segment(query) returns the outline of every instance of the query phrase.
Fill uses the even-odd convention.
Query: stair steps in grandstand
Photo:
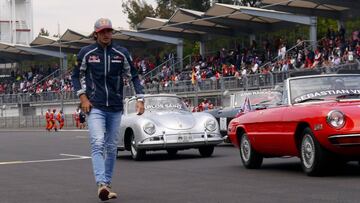
[[[162,70],[164,66],[168,66],[171,70],[175,71],[176,70],[180,70],[180,72],[183,68],[184,64],[191,64],[191,55],[188,55],[183,58],[184,59],[176,58],[171,58],[162,63],[156,67],[152,70],[142,75],[143,78],[147,78],[148,77],[151,79],[158,77]]]

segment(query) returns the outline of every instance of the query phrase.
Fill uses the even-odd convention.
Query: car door
[[[120,128],[120,134],[118,147],[119,146],[124,148],[125,140],[125,130],[129,127],[132,122],[132,113],[133,115],[135,111],[136,113],[135,104],[136,100],[135,99],[131,99],[131,100],[124,102],[124,111],[121,119]]]
[[[257,110],[254,112],[252,112],[253,116],[253,121],[247,125],[249,135],[253,137],[254,147],[260,149],[264,153],[277,153],[277,151],[281,146],[281,139],[283,132],[283,124],[282,126],[284,111],[284,107],[275,107],[261,110]]]

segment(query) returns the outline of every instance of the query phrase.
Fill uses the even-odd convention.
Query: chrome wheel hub
[[[135,142],[134,139],[131,143],[131,150],[132,154],[136,156],[137,152],[137,150],[135,146]]]
[[[312,138],[309,134],[306,134],[303,139],[301,147],[301,154],[304,166],[307,168],[311,168],[313,166],[315,157],[315,147],[314,142]]]
[[[243,136],[241,140],[241,148],[240,146],[241,151],[241,155],[244,160],[247,161],[250,159],[251,151],[251,146],[249,141],[247,137],[245,136]]]

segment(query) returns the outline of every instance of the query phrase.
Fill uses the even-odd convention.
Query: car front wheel
[[[142,149],[138,149],[136,146],[135,137],[136,136],[132,135],[131,140],[131,154],[133,159],[137,161],[138,161],[142,160],[145,156],[146,155],[146,151]]]
[[[329,162],[329,159],[328,152],[323,149],[319,143],[315,138],[310,128],[305,128],[303,132],[302,141],[301,140],[300,151],[301,164],[305,173],[310,176],[320,176],[324,174]]]
[[[203,146],[205,147],[200,147],[199,150],[199,152],[202,157],[208,157],[212,156],[212,155],[214,151],[214,146]]]
[[[240,155],[242,162],[245,167],[245,168],[252,169],[257,169],[261,167],[263,161],[263,157],[253,149],[247,135],[245,134],[244,133],[241,137],[240,144]]]

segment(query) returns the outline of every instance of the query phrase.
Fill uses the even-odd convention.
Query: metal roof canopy
[[[311,26],[310,33],[310,40],[316,43],[316,31],[317,21],[316,17],[297,15],[290,13],[258,8],[248,7],[234,5],[215,3],[206,13],[187,9],[179,9],[173,14],[169,20],[152,18],[146,18],[139,24],[139,30],[149,33],[155,33],[169,36],[174,34],[195,33],[199,35],[200,39],[192,36],[183,36],[184,38],[188,38],[200,41],[203,43],[204,38],[208,36],[216,35],[235,36],[241,34],[253,34],[260,31],[272,31],[291,26],[295,23],[307,25]],[[204,50],[203,44],[202,49]]]
[[[180,8],[175,11],[175,12],[165,24],[166,25],[174,25],[174,27],[186,29],[187,30],[198,31],[202,32],[215,34],[220,35],[225,35],[229,36],[233,35],[234,31],[231,27],[220,25],[210,21],[205,20],[201,20],[203,17],[205,13],[203,12],[187,9]]]
[[[30,46],[33,48],[40,49],[44,50],[55,51],[59,52],[60,50],[59,38],[55,38],[46,36],[37,36],[30,44]],[[67,53],[73,53],[78,51],[78,46],[76,46],[70,43],[62,43],[61,46],[61,51]]]
[[[204,13],[187,9],[178,9],[169,20],[146,17],[138,26],[138,30],[150,33],[155,33],[165,35],[167,36],[175,34],[181,35],[185,38],[195,39],[198,40],[207,35],[222,34],[220,35],[231,36],[239,34],[252,34],[261,31],[270,31],[292,26],[296,23],[308,25],[312,25],[313,23],[311,19],[313,17],[299,15],[271,10],[217,3]],[[190,36],[183,35],[185,33],[192,33]]]
[[[29,46],[15,45],[4,43],[0,43],[0,63],[4,63],[17,62],[27,60],[39,60],[51,57],[63,58],[63,64],[66,65],[66,53],[77,53],[81,48],[94,42],[92,34],[84,34],[84,33],[68,29],[60,38],[45,36],[39,36],[34,39]],[[171,37],[157,36],[139,33],[132,31],[124,31],[114,30],[113,40],[120,43],[124,46],[129,46],[129,48],[134,48],[155,47],[160,46],[166,43],[174,44],[178,45],[178,50],[182,50],[183,43],[182,39]],[[181,52],[180,56],[182,56]]]
[[[164,44],[158,42],[164,42],[160,40],[154,40],[150,38],[147,38],[143,36],[136,36],[129,34],[132,31],[128,31],[128,34],[124,34],[125,30],[114,30],[113,35],[113,40],[118,43],[119,43],[123,46],[131,48],[156,47]],[[75,49],[70,53],[77,53],[82,47],[86,46],[95,42],[93,38],[93,34],[85,34],[72,30],[68,29],[61,37],[62,47],[72,46]],[[59,49],[58,42],[55,44],[57,44],[56,48]]]
[[[32,52],[29,52],[25,50],[20,49],[17,47],[10,44],[4,43],[0,43],[0,63],[5,63],[18,62],[28,60],[39,60],[48,58],[48,56],[47,56]]]
[[[294,23],[298,23],[307,25],[311,25],[311,17],[307,16],[295,15],[295,14],[266,9],[249,7],[217,3],[212,7],[205,13],[205,17],[223,16],[215,19],[209,19],[209,21],[222,25],[236,28],[240,33],[245,30],[249,33],[255,33],[261,31],[274,31],[280,29],[289,27],[294,26]]]
[[[49,48],[44,48],[38,45],[48,44],[48,46],[49,46],[56,43],[57,39],[52,37],[38,36],[32,43],[37,46],[35,46],[15,45],[11,44],[0,43],[0,63],[18,62],[22,61],[31,60],[42,60],[47,59],[51,57],[54,57],[61,58],[63,61],[65,65],[67,61],[65,53],[61,53],[57,51],[58,49],[54,51],[47,49]]]
[[[169,27],[164,27],[168,21],[167,19],[164,19],[147,17],[137,26],[137,31],[141,32],[158,35],[173,37],[180,38],[185,38],[189,39],[200,40],[205,33],[203,32],[199,33],[199,32],[194,33],[194,32],[185,31],[184,29],[172,27],[168,26]]]
[[[275,10],[291,12],[293,13],[306,15],[319,16],[327,18],[334,18],[338,20],[343,20],[350,19],[356,17],[360,17],[360,6],[359,1],[355,0],[347,0],[343,1],[335,0],[296,0],[284,2],[283,0],[262,0],[262,3],[270,5],[275,4],[270,7]]]

